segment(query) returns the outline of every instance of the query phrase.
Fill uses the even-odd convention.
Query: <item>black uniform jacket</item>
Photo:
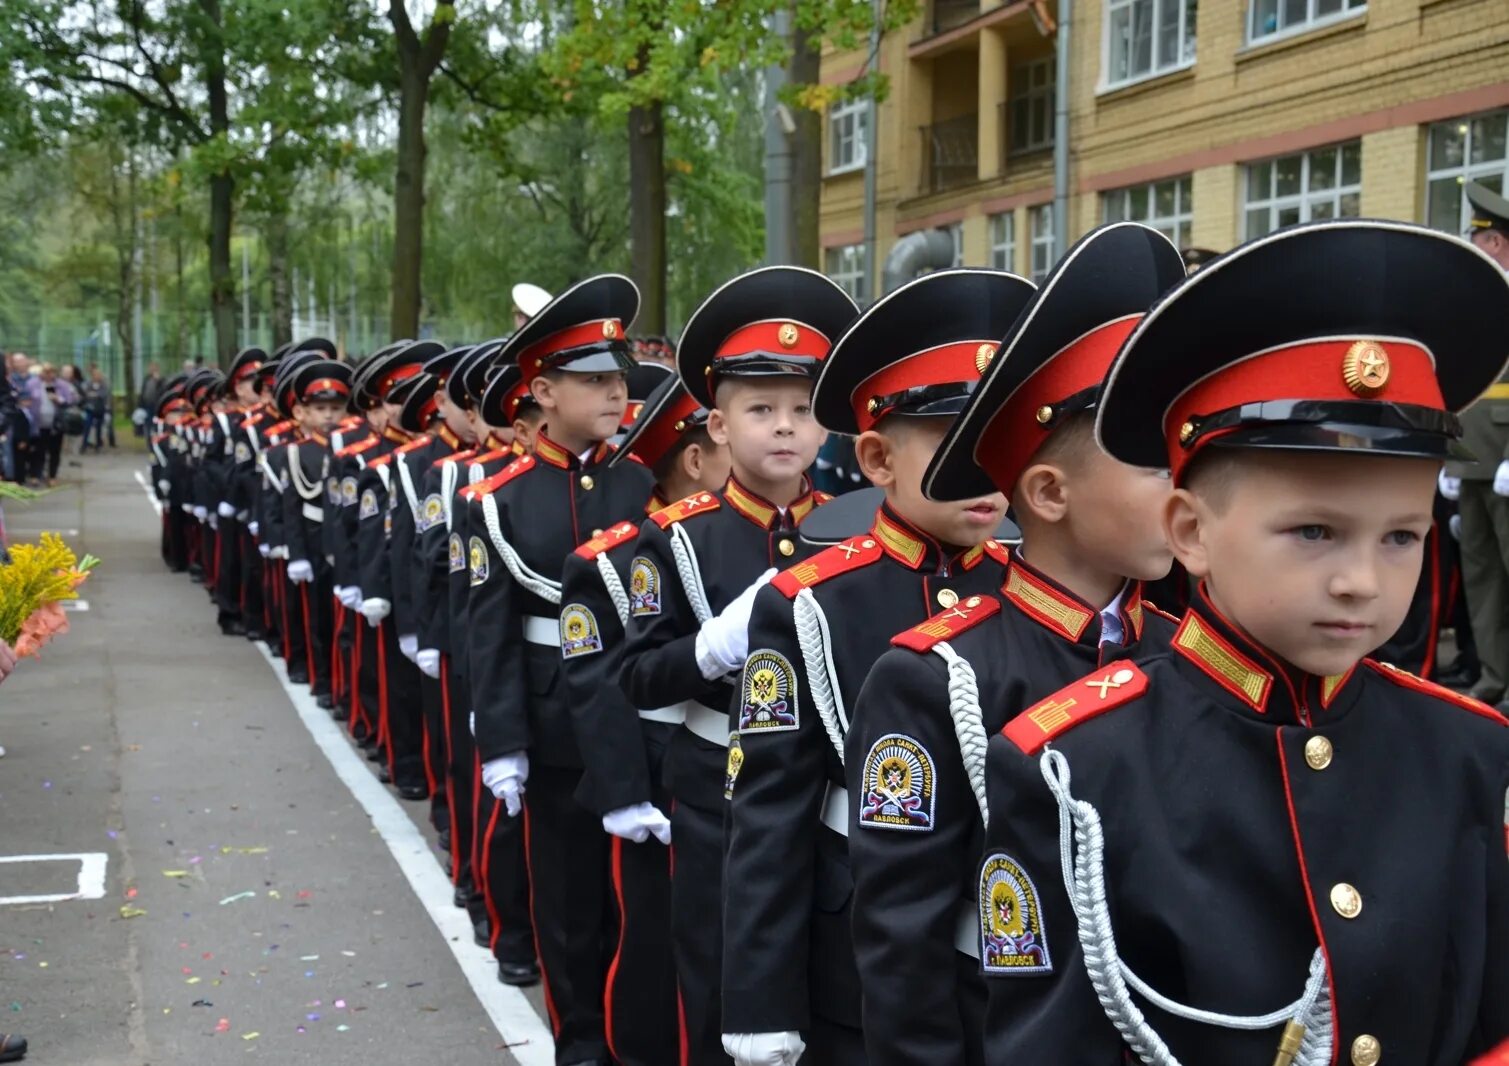
[[[431,462],[423,477],[420,490],[423,494],[420,519],[416,526],[414,565],[412,575],[412,593],[419,647],[447,653],[451,652],[449,599],[450,536],[453,524],[453,510],[457,487],[465,485],[469,464],[478,454],[474,447],[448,452],[441,451]]]
[[[985,1043],[989,1062],[1004,1066],[1029,1061],[1108,1066],[1124,1061],[1123,1043],[1091,988],[1060,870],[1059,811],[1038,765],[1046,744],[1067,759],[1074,798],[1094,805],[1103,821],[1106,896],[1119,954],[1152,989],[1185,1005],[1242,1016],[1268,1013],[1299,999],[1317,946],[1329,962],[1334,1061],[1454,1066],[1509,1035],[1509,866],[1505,852],[1505,799],[1509,776],[1509,729],[1492,709],[1369,659],[1339,678],[1308,677],[1279,662],[1222,617],[1201,589],[1181,623],[1170,650],[1141,664],[1109,664],[1024,712],[990,743],[989,774],[991,821],[984,869],[995,868],[996,894],[1006,873],[1033,893],[1040,916],[1016,920],[1010,935],[1037,932],[1045,963],[1031,972],[992,974]],[[1154,1029],[1184,1063],[1271,1062],[1279,1031],[1241,1032],[1178,1019],[1132,995]]]
[[[359,582],[364,598],[388,601],[391,610],[394,600],[394,567],[391,548],[395,516],[400,505],[408,506],[394,466],[395,461],[400,455],[427,447],[431,440],[427,435],[420,435],[370,460],[358,476],[358,499],[356,537]],[[397,572],[407,574],[407,567],[400,564]]]
[[[451,692],[452,706],[470,711],[471,704],[469,689],[470,668],[468,626],[471,573],[470,559],[486,560],[482,538],[487,535],[481,519],[480,498],[493,487],[489,480],[522,454],[522,449],[507,448],[486,451],[465,465],[465,476],[459,478],[451,513],[451,528],[448,535],[447,556],[448,595],[447,606],[453,685]]]
[[[285,541],[290,561],[307,560],[319,571],[324,567],[323,527],[327,489],[325,467],[329,456],[327,435],[313,433],[284,449],[288,476],[287,489],[282,496]]]
[[[842,739],[865,678],[896,632],[921,622],[940,609],[1001,587],[1008,550],[994,541],[966,550],[945,548],[885,505],[876,514],[870,532],[829,548],[778,575],[757,597],[749,629],[749,658],[742,681],[737,722],[741,759],[733,787],[724,910],[724,943],[741,947],[724,955],[724,1029],[734,1032],[805,1030],[813,1013],[856,1029],[860,1024],[860,995],[849,925],[853,887],[849,869]],[[779,713],[760,713],[765,694],[782,689],[786,676],[794,679]],[[819,694],[832,692],[836,698],[823,701],[828,715],[819,712]]]
[[[1031,703],[1108,659],[1144,656],[1166,647],[1174,624],[1141,599],[1137,586],[1127,586],[1120,603],[1124,643],[1102,645],[1101,612],[1014,555],[995,595],[967,599],[892,640],[896,647],[878,659],[855,705],[846,748],[850,857],[855,886],[853,935],[864,1001],[864,1030],[872,1066],[980,1062],[985,988],[979,975],[978,946],[969,954],[977,868],[983,840],[981,807],[967,771],[961,731],[970,739],[977,784],[983,782],[984,741]],[[965,678],[979,705],[978,723],[956,723],[952,703]],[[956,654],[968,666],[951,668],[944,652]],[[1012,819],[1010,807],[1002,807],[998,818]]]

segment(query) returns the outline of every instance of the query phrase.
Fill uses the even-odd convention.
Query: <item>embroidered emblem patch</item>
[[[430,494],[424,500],[421,507],[421,512],[417,524],[418,531],[423,532],[433,527],[443,520],[443,503],[440,494]]]
[[[467,565],[464,547],[459,534],[451,533],[448,540],[449,573],[457,573],[466,569]]]
[[[348,506],[357,502],[358,498],[358,491],[357,482],[355,477],[347,477],[341,481],[341,498],[343,506]]]
[[[334,506],[338,506],[341,498],[339,480],[331,476],[327,481],[326,486],[328,502]]]
[[[361,493],[359,513],[359,520],[377,516],[379,510],[374,489],[369,489]]]
[[[725,775],[724,794],[725,800],[732,800],[735,785],[744,761],[744,757],[738,733],[730,733]]]
[[[593,654],[602,650],[602,642],[597,623],[591,610],[580,604],[565,605],[559,619],[561,650],[563,659]]]
[[[239,463],[249,462],[252,457],[252,453],[250,445],[246,441],[236,442],[234,453],[235,461]]]
[[[860,828],[923,832],[935,829],[935,777],[934,760],[924,746],[908,736],[893,733],[877,738],[866,757],[863,770],[864,793],[858,817]]]
[[[978,900],[978,918],[981,940],[981,964],[984,973],[1016,975],[1048,974],[1053,972],[1040,906],[1040,898],[1031,879],[1016,861],[1004,853],[996,852],[987,857],[981,869]]]
[[[487,550],[481,538],[473,535],[468,542],[468,552],[470,575],[470,586],[475,587],[483,584],[488,580],[489,567]]]
[[[795,731],[799,726],[796,673],[788,659],[774,650],[762,649],[751,653],[744,669],[742,699],[738,728],[742,731]]]
[[[391,538],[393,524],[392,511],[391,507],[384,516],[384,534],[385,538]]]
[[[630,613],[632,617],[642,617],[661,614],[661,581],[658,569],[654,564],[644,557],[636,556],[632,562],[630,574]]]

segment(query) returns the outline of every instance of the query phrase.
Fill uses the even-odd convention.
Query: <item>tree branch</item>
[[[139,0],[130,0],[129,5],[131,16],[129,22],[138,53],[143,57],[147,64],[153,80],[162,91],[169,109],[182,124],[190,126],[197,126],[177,99],[165,74],[155,57],[150,54],[146,48],[142,34],[141,18],[143,7]]]
[[[438,0],[427,31],[420,56],[420,70],[426,78],[432,75],[439,64],[445,52],[453,23],[457,17],[454,0]]]
[[[408,16],[402,0],[389,0],[389,20],[393,24],[402,52],[411,54],[418,51],[420,47],[420,43]]]

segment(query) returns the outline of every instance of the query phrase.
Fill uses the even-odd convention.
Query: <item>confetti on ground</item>
[[[185,870],[163,870],[162,872],[165,877],[172,878],[181,878],[189,876],[189,871]]]
[[[334,1001],[334,1007],[337,1009],[344,1009],[347,1005],[345,999],[338,999]]]
[[[255,898],[256,892],[251,890],[247,890],[228,897],[224,898],[219,901],[219,906],[225,906],[243,899]]]
[[[194,1007],[212,1007],[213,1003],[205,999],[196,999],[190,1005]]]
[[[199,983],[202,981],[202,977],[195,976],[187,979],[185,983],[190,985],[194,985]]]
[[[317,954],[314,955],[300,956],[300,961],[317,961],[321,957]]]
[[[254,1031],[253,1032],[242,1034],[241,1038],[245,1041],[255,1040],[260,1036],[260,1032]]]
[[[228,1032],[230,1028],[230,1024],[227,1018],[221,1018],[217,1023],[215,1031],[218,1032]]]
[[[133,919],[148,914],[145,909],[130,906],[126,905],[122,905],[119,909],[119,914],[122,919]]]
[[[341,954],[346,957],[355,957],[357,953],[355,951],[347,950],[342,950]]]
[[[282,898],[280,892],[274,889],[268,891],[267,895],[272,899],[279,900]]]
[[[349,1031],[350,1026],[343,1024],[336,1026],[336,1031],[341,1032],[345,1032]]]
[[[264,854],[268,852],[268,846],[237,847],[225,846],[219,849],[221,854],[226,855],[234,853],[250,855],[255,854]]]

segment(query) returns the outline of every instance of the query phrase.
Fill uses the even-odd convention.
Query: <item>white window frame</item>
[[[1246,38],[1249,45],[1260,45],[1304,33],[1340,22],[1364,16],[1368,8],[1366,0],[1352,7],[1354,0],[1341,0],[1341,9],[1333,13],[1318,14],[1317,9],[1322,0],[1304,0],[1307,12],[1298,22],[1259,34],[1257,24],[1259,0],[1248,0],[1248,14],[1246,20]],[[1276,0],[1280,14],[1285,0]]]
[[[1028,208],[1030,235],[1029,279],[1036,284],[1041,283],[1051,271],[1056,259],[1056,249],[1054,231],[1054,204],[1050,202]]]
[[[1132,221],[1144,224],[1163,233],[1181,249],[1189,245],[1193,219],[1193,191],[1191,174],[1182,174],[1148,183],[1111,190],[1102,195],[1102,216],[1104,222]],[[1162,216],[1156,212],[1158,187],[1170,184],[1174,185],[1174,214]],[[1142,217],[1135,217],[1130,199],[1137,189],[1145,190],[1147,208]]]
[[[833,246],[824,249],[824,266],[827,276],[852,296],[857,303],[864,304],[869,298],[870,276],[866,244],[862,243]]]
[[[988,219],[991,266],[995,269],[1016,272],[1015,211],[1008,210],[996,214],[990,215]]]
[[[1252,211],[1265,207],[1269,213],[1269,234],[1280,227],[1275,220],[1277,213],[1288,208],[1299,208],[1299,223],[1312,221],[1314,205],[1328,201],[1335,202],[1336,209],[1333,218],[1358,216],[1341,214],[1340,206],[1343,196],[1357,194],[1359,205],[1363,182],[1360,139],[1318,146],[1304,151],[1252,162],[1243,167],[1242,178],[1243,197],[1242,220],[1243,240],[1259,236],[1248,232],[1248,215]],[[1331,188],[1311,191],[1310,187],[1312,158],[1327,149],[1336,149],[1336,182]],[[1280,160],[1298,156],[1301,160],[1300,192],[1279,197],[1273,191],[1277,176],[1277,164]],[[1254,200],[1250,195],[1251,167],[1272,163],[1268,196]],[[1354,185],[1341,184],[1343,150],[1352,143],[1358,146],[1358,182]]]
[[[1455,179],[1459,189],[1458,225],[1445,231],[1460,235],[1467,229],[1473,211],[1466,199],[1466,182],[1494,176],[1500,177],[1502,189],[1509,193],[1509,141],[1507,141],[1505,158],[1476,163],[1471,162],[1473,144],[1472,129],[1474,121],[1501,114],[1509,124],[1509,107],[1471,114],[1432,124],[1426,128],[1427,168],[1422,216],[1427,226],[1442,229],[1430,216],[1432,186],[1438,181]],[[1437,166],[1432,158],[1434,139],[1432,135],[1436,128],[1448,125],[1463,125],[1464,144],[1463,163],[1453,166]]]
[[[1106,0],[1104,26],[1102,36],[1102,76],[1099,91],[1109,91],[1192,67],[1196,61],[1197,25],[1193,33],[1188,25],[1190,12],[1185,0]],[[1116,46],[1112,38],[1117,15],[1123,11],[1128,12],[1128,26],[1136,9],[1145,4],[1151,12],[1151,62],[1147,70],[1114,77],[1112,61]],[[1178,4],[1179,44],[1177,57],[1160,57],[1158,36],[1159,16],[1167,4]],[[1197,3],[1194,20],[1198,22]],[[1129,40],[1125,47],[1131,48]]]
[[[1008,76],[1013,83],[1020,74],[1028,88],[1019,94],[1012,88],[1008,89],[1007,155],[1024,155],[1049,149],[1053,146],[1055,133],[1055,74],[1056,56],[1049,55],[1012,65]],[[1031,139],[1032,112],[1038,107],[1045,108],[1044,137],[1038,140]],[[1022,103],[1027,114],[1027,136],[1021,145],[1015,143],[1018,126],[1017,103]],[[1034,74],[1045,69],[1049,72],[1043,84],[1033,85]]]
[[[828,137],[829,165],[828,175],[839,175],[861,169],[866,165],[868,152],[868,140],[869,102],[867,98],[843,102],[831,108],[828,113],[826,129]],[[839,144],[846,142],[851,146],[850,159],[844,160],[839,159]],[[853,124],[847,135],[838,128],[847,121]]]

